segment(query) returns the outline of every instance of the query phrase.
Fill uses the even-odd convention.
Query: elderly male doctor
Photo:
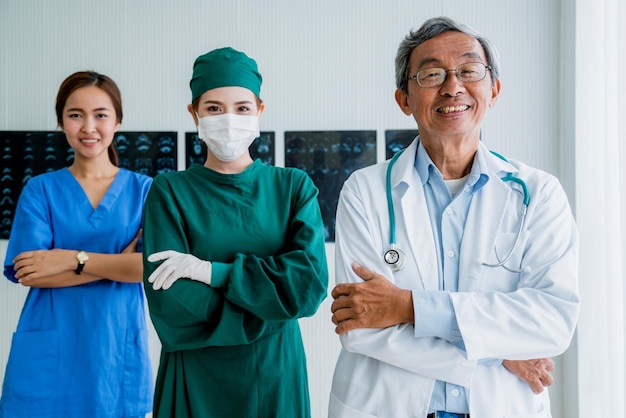
[[[577,231],[564,191],[555,176],[491,153],[480,140],[481,122],[487,110],[495,105],[500,89],[497,53],[484,37],[464,25],[447,18],[433,18],[402,41],[396,59],[396,100],[402,111],[416,120],[420,134],[391,166],[389,161],[359,170],[347,180],[341,192],[337,215],[336,245],[337,285],[333,291],[332,318],[343,347],[335,369],[328,416],[361,418],[448,417],[494,418],[511,417],[551,417],[548,391],[542,387],[551,384],[551,357],[563,353],[571,341],[580,308],[577,284]],[[394,214],[395,228],[390,225],[390,211]],[[384,199],[389,188],[391,205]]]

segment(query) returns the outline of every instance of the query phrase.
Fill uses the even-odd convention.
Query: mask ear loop
[[[402,149],[401,151],[397,152],[390,161],[387,169],[386,178],[386,192],[389,216],[390,240],[390,249],[385,252],[383,256],[384,260],[395,273],[400,270],[405,266],[406,258],[403,252],[395,247],[396,240],[395,233],[395,217],[391,189],[391,170],[397,159],[403,151]]]
[[[200,135],[200,128],[199,130],[200,124],[200,119],[201,119],[197,111],[195,113],[194,111],[196,118],[197,123],[196,126],[196,131],[198,134],[198,136],[201,140]]]

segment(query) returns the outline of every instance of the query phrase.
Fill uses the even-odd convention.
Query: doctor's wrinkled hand
[[[166,290],[170,288],[177,279],[182,278],[186,278],[204,283],[210,286],[211,282],[212,263],[208,261],[202,260],[190,254],[186,254],[171,250],[151,254],[147,259],[150,262],[154,262],[163,261],[163,263],[156,268],[149,277],[148,280],[153,285],[153,289],[157,290],[161,289]]]
[[[505,368],[518,377],[526,382],[530,387],[534,394],[538,394],[542,392],[544,388],[550,386],[554,381],[551,373],[554,369],[554,361],[549,358],[542,358],[540,359],[536,359],[520,361],[504,360],[502,364]]]
[[[364,328],[383,328],[400,324],[414,322],[412,294],[410,290],[403,289],[396,286],[383,276],[353,262],[352,268],[355,273],[365,281],[361,283],[344,283],[336,285],[331,294],[334,300],[331,306],[332,321],[336,326],[336,334],[342,334],[353,329]]]

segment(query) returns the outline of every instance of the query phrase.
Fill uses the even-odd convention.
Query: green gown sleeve
[[[247,344],[280,326],[280,322],[313,315],[327,294],[328,277],[322,220],[317,197],[318,190],[308,176],[302,175],[292,188],[291,195],[275,201],[291,205],[282,250],[269,256],[259,256],[249,253],[235,253],[231,260],[219,262],[212,261],[212,286],[187,279],[178,279],[169,290],[153,290],[147,279],[159,263],[147,263],[147,256],[157,251],[172,250],[191,254],[185,217],[186,208],[175,198],[172,185],[156,177],[146,201],[143,238],[144,262],[144,282],[151,318],[165,351],[197,349],[202,347]],[[231,228],[242,228],[239,224]]]

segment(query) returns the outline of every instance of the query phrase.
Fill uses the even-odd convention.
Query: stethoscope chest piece
[[[406,258],[404,254],[401,250],[397,249],[392,244],[392,247],[384,253],[384,260],[394,272],[401,270],[405,264]]]

